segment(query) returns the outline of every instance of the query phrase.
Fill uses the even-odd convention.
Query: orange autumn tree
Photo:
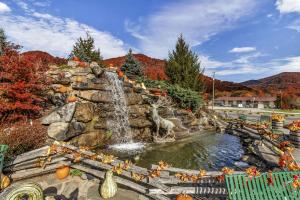
[[[0,57],[0,123],[7,122],[12,122],[29,117],[29,118],[33,118],[37,116],[42,107],[41,105],[45,82],[45,73],[41,70],[42,64],[32,57],[19,55],[19,46],[13,45],[13,44],[4,49],[4,53]]]

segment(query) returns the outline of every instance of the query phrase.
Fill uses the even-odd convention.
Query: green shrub
[[[177,103],[180,107],[186,109],[190,109],[193,111],[197,110],[202,104],[202,99],[201,95],[197,92],[190,89],[186,89],[176,84],[175,85],[171,84],[168,83],[164,81],[150,80],[140,78],[136,81],[140,82],[144,82],[145,86],[149,88],[159,88],[167,91],[169,96],[173,99],[173,101]]]
[[[80,37],[77,41],[73,47],[73,49],[69,57],[72,58],[75,56],[79,58],[82,61],[87,62],[91,62],[93,61],[98,62],[102,61],[102,57],[99,49],[95,49],[94,40],[91,35],[87,32],[86,34],[86,38],[84,38]]]
[[[169,79],[170,83],[179,85],[184,88],[188,88],[197,91],[203,91],[204,84],[202,79],[202,75],[204,70],[201,67],[198,55],[194,52],[192,50],[189,46],[185,41],[181,34],[178,38],[175,49],[169,52],[169,57],[166,63],[165,71]]]
[[[66,64],[63,64],[57,67],[61,70],[67,69],[71,69],[73,67],[71,67]]]
[[[141,65],[134,57],[130,48],[129,51],[127,55],[126,54],[125,63],[121,66],[121,70],[124,72],[125,72],[126,76],[131,79],[135,79],[135,77],[141,76],[142,72]]]

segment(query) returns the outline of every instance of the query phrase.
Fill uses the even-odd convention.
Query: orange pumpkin
[[[192,200],[194,199],[190,196],[185,194],[180,193],[182,194],[177,195],[176,200]]]
[[[57,91],[57,92],[62,93],[66,93],[68,90],[68,88],[64,86],[60,86]]]
[[[124,73],[120,70],[118,70],[117,73],[119,78],[122,78],[124,75]]]
[[[61,180],[66,178],[66,176],[67,178],[70,172],[70,167],[68,166],[63,166],[56,169],[56,177]]]
[[[161,92],[154,92],[154,95],[157,96],[161,96]]]
[[[85,62],[79,62],[79,67],[83,67],[83,68],[87,66]]]
[[[69,103],[78,101],[76,100],[78,99],[74,96],[69,96],[67,99],[68,104]]]
[[[79,83],[83,82],[83,78],[81,76],[77,76],[75,80],[78,84]]]
[[[77,61],[80,62],[80,59],[78,57],[74,56],[73,59],[73,61]]]

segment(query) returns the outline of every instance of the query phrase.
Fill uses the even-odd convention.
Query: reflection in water
[[[238,138],[234,136],[226,134],[220,134],[208,133],[191,137],[171,144],[157,145],[152,145],[146,150],[140,154],[140,159],[137,164],[143,167],[148,167],[152,164],[159,162],[161,160],[163,160],[173,165],[171,166],[182,168],[197,169],[201,168],[218,170],[225,166],[231,167],[235,167],[234,162],[239,161],[243,153],[242,147]]]

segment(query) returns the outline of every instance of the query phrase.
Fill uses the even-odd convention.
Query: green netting
[[[267,115],[261,115],[259,121],[262,123],[266,122],[269,123],[271,122],[271,116]]]
[[[275,129],[271,129],[272,133],[275,134],[283,135],[285,133],[283,131]]]
[[[3,168],[4,162],[4,155],[6,152],[8,148],[8,146],[6,145],[0,145],[0,173],[1,173]]]
[[[277,200],[275,199],[282,200],[280,199],[289,200],[293,200],[300,199],[300,188],[296,189],[292,187],[293,177],[295,175],[300,176],[300,172],[299,171],[295,172],[273,172],[272,175],[273,184],[269,184],[268,179],[268,174],[263,172],[260,176],[251,178],[244,174],[225,175],[225,178],[228,195],[230,200],[245,200],[243,199],[252,200],[252,199],[259,200]]]
[[[240,116],[239,114],[239,119],[243,121],[246,121],[247,120],[247,116],[243,114],[241,114]]]

